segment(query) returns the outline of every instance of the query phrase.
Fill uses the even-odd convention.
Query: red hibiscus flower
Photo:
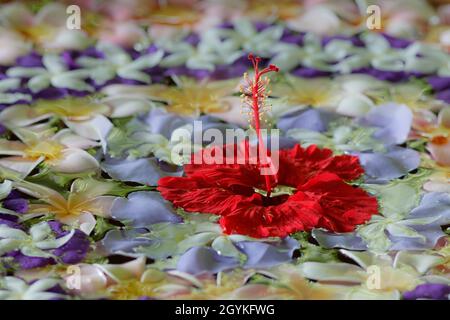
[[[273,187],[278,186],[291,187],[291,194],[281,194],[274,192],[267,198],[262,191],[268,182],[260,174],[259,166],[250,164],[219,164],[195,164],[185,165],[185,177],[165,177],[159,180],[158,189],[163,197],[187,212],[199,212],[221,215],[220,224],[226,234],[238,233],[258,238],[275,236],[283,237],[295,232],[319,227],[338,232],[348,232],[353,230],[356,226],[365,222],[378,212],[377,200],[365,191],[345,183],[359,178],[364,172],[357,157],[348,155],[333,156],[332,151],[328,149],[320,149],[315,145],[305,148],[297,145],[291,149],[279,150],[279,171],[271,179]],[[211,150],[204,150],[202,154],[211,154]]]

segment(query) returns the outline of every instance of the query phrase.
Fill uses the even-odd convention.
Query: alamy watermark
[[[375,5],[369,5],[366,10],[366,14],[368,15],[366,19],[366,27],[370,30],[380,30],[382,27],[381,13],[381,9],[379,6]]]
[[[72,30],[80,30],[81,28],[81,10],[79,6],[77,5],[71,5],[66,8],[66,13],[69,15],[66,20],[66,25],[67,29]]]

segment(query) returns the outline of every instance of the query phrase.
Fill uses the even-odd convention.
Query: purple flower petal
[[[22,254],[20,251],[14,251],[7,254],[6,255],[6,256],[14,258],[14,262],[18,264],[23,269],[30,269],[44,267],[51,264],[54,264],[55,262],[53,258],[52,258],[30,257]]]
[[[446,284],[432,283],[426,283],[417,286],[414,290],[403,293],[403,299],[408,300],[426,299],[443,300],[449,300],[450,290],[450,286]]]
[[[72,264],[78,263],[82,261],[86,255],[90,245],[87,235],[76,229],[73,235],[65,244],[58,248],[48,251],[56,256],[60,257],[63,263]],[[22,269],[29,269],[41,267],[51,264],[55,264],[56,262],[54,258],[32,257],[22,254],[19,250],[15,250],[6,254],[6,256],[14,258],[14,263],[19,264]],[[70,231],[63,229],[63,225],[57,221],[49,221],[48,223],[50,227],[55,234],[56,238],[62,237],[68,234]],[[14,228],[21,226],[7,221],[7,225]]]
[[[14,199],[4,200],[3,202],[3,206],[7,209],[14,211],[18,213],[24,213],[28,211],[28,201],[25,199],[17,198],[19,199]]]
[[[446,90],[439,92],[436,94],[436,98],[450,104],[450,89],[446,89]]]
[[[199,44],[200,40],[200,39],[199,35],[195,33],[191,33],[183,39],[183,42],[185,42],[193,46],[197,46]]]
[[[4,224],[11,228],[22,229],[24,228],[20,225],[20,224],[15,221],[17,221],[17,217],[12,215],[0,214],[0,225],[3,224]]]
[[[378,79],[383,81],[398,82],[407,81],[411,76],[412,78],[413,74],[404,72],[405,71],[388,71],[375,69],[371,67],[364,67],[362,68],[356,69],[351,72],[353,73],[362,74],[366,74],[374,77]]]
[[[395,48],[402,49],[406,48],[413,43],[413,41],[405,38],[400,38],[389,35],[385,33],[382,33],[383,37],[387,40],[392,48]]]
[[[292,71],[291,73],[296,76],[306,78],[313,78],[320,77],[329,76],[333,73],[326,71],[324,71],[308,67],[304,67],[302,66]]]
[[[305,33],[304,32],[300,33],[296,32],[286,29],[284,29],[283,32],[282,37],[281,35],[280,41],[292,44],[297,44],[295,45],[303,46],[303,42],[305,35]]]
[[[86,234],[79,230],[75,230],[74,234],[69,241],[62,246],[54,250],[53,249],[53,254],[61,258],[62,262],[69,264],[75,264],[81,262],[85,257],[88,251],[90,246],[90,242]]]
[[[32,52],[24,56],[20,57],[16,60],[16,67],[25,67],[29,68],[38,67],[43,67],[41,54],[40,56],[37,52]]]
[[[431,87],[436,91],[442,91],[448,89],[450,89],[450,77],[432,76],[433,77],[428,77],[427,80]]]
[[[219,65],[215,66],[215,70],[210,72],[208,78],[212,80],[222,80],[239,77],[248,70],[248,64],[246,63],[240,63],[235,61],[235,62],[230,65]]]

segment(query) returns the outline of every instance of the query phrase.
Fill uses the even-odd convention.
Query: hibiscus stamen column
[[[266,99],[269,93],[266,89],[269,83],[269,79],[267,77],[263,78],[261,76],[270,72],[278,72],[279,68],[274,65],[271,65],[259,71],[259,63],[262,59],[259,57],[255,57],[251,52],[248,56],[249,60],[252,62],[254,70],[254,79],[249,79],[247,72],[244,75],[245,84],[241,88],[243,103],[243,108],[246,113],[251,116],[258,141],[258,153],[257,158],[258,166],[262,167],[260,155],[264,157],[263,165],[270,165],[270,157],[267,153],[261,131],[261,122],[263,114],[270,107],[266,103]],[[264,175],[267,197],[270,197],[271,191],[271,186],[270,175]]]

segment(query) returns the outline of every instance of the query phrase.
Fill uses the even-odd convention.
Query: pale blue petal
[[[136,227],[145,227],[157,223],[165,222],[178,223],[182,221],[181,217],[175,214],[171,203],[163,199],[158,192],[138,191],[140,192],[134,192],[128,195],[128,198],[117,198],[114,202],[111,211],[112,217],[128,225]]]
[[[216,273],[222,271],[231,269],[239,266],[239,262],[237,259],[229,257],[219,255],[216,251],[210,248],[204,247],[193,247],[183,254],[178,260],[177,269],[184,272],[192,274],[200,274],[206,272],[212,273]]]
[[[165,176],[181,176],[182,172],[181,170],[173,172],[164,171],[161,167],[162,167],[156,158],[126,159],[117,159],[109,158],[102,162],[101,165],[102,169],[114,179],[122,181],[134,182],[152,186],[156,186],[159,179]]]

